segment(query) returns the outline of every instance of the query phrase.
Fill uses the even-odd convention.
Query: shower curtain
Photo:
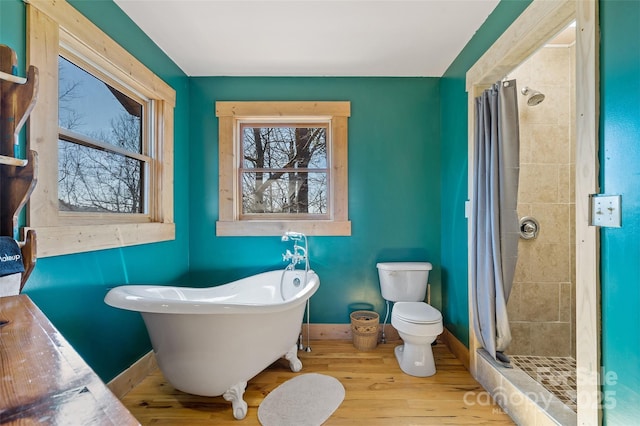
[[[497,82],[475,99],[475,152],[472,209],[471,269],[472,295],[475,333],[482,346],[495,358],[508,362],[508,358],[501,356],[511,342],[511,336],[507,313],[507,303],[513,283],[517,257],[519,230],[518,216],[516,210],[519,174],[519,131],[516,80]]]

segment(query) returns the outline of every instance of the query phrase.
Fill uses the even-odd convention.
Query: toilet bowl
[[[412,376],[425,377],[433,375],[436,371],[431,344],[443,330],[443,322],[441,313],[435,308],[424,302],[428,283],[429,271],[433,268],[429,262],[387,262],[377,264],[382,295],[385,300],[394,302],[391,317],[391,323],[398,332],[404,344],[395,348],[395,355],[402,371]]]
[[[392,310],[391,323],[398,332],[403,344],[396,347],[394,351],[401,370],[407,374],[419,377],[427,377],[436,374],[435,362],[431,345],[443,331],[442,315],[438,310],[423,302],[396,302]]]

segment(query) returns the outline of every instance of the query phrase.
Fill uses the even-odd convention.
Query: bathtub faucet
[[[287,249],[283,256],[283,261],[289,261],[290,263],[286,268],[290,270],[293,270],[297,264],[304,262],[305,266],[305,271],[309,271],[308,246],[307,237],[304,234],[296,232],[286,232],[282,237],[282,241],[288,241],[290,240],[294,242],[293,251]],[[304,246],[300,245],[303,241]]]
[[[309,249],[307,237],[303,233],[288,231],[283,235],[281,239],[283,242],[292,241],[294,242],[293,251],[287,250],[283,255],[283,261],[290,261],[285,270],[286,271],[290,271],[295,270],[296,265],[304,261],[305,278],[304,278],[306,286],[307,273],[309,270]],[[302,342],[302,329],[299,336],[298,350],[304,350],[307,352],[311,352],[310,341],[310,334],[309,330],[310,326],[309,318],[310,304],[310,300],[307,299],[306,313],[307,333],[307,345],[304,349]],[[283,293],[282,286],[282,279],[281,282],[281,293]],[[285,277],[284,271],[282,277]],[[304,247],[299,244],[303,243]]]

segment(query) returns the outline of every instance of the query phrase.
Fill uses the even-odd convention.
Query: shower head
[[[539,92],[534,92],[529,98],[526,103],[530,106],[534,106],[539,104],[545,99],[545,95]]]
[[[539,104],[545,99],[545,95],[542,93],[536,90],[531,89],[527,86],[526,86],[522,88],[521,93],[526,96],[528,96],[527,103],[527,105],[532,106],[538,105]]]

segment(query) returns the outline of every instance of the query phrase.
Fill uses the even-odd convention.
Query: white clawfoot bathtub
[[[131,285],[115,287],[106,294],[105,302],[113,307],[140,312],[146,325],[158,364],[164,376],[176,389],[193,394],[207,396],[222,396],[232,403],[233,415],[237,420],[246,417],[247,405],[242,398],[248,381],[283,355],[294,372],[300,371],[303,365],[297,356],[297,339],[300,332],[306,302],[319,288],[319,278],[313,270],[278,270],[259,274],[223,285],[207,288]]]

